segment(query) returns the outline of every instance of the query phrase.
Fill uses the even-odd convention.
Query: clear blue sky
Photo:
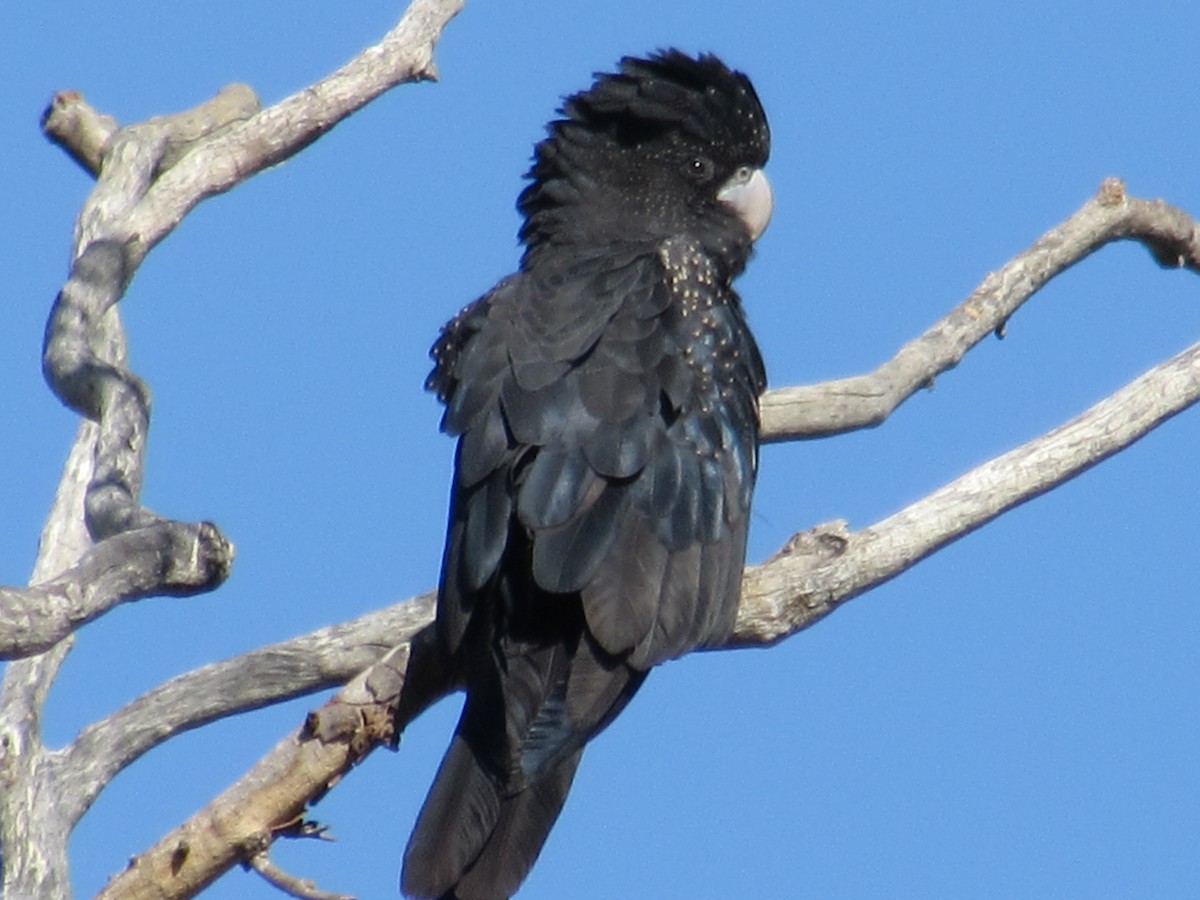
[[[849,3],[527,0],[468,4],[437,50],[442,83],[399,88],[284,165],[199,208],[146,261],[122,304],[134,366],[155,394],[144,502],[172,517],[217,520],[239,547],[232,579],[215,595],[127,606],[84,632],[52,696],[45,728],[54,742],[174,674],[428,589],[438,569],[451,443],[437,433],[438,405],[421,388],[439,324],[516,265],[516,197],[532,146],[560,99],[621,56],[667,45],[717,52],[753,77],[773,123],[776,216],[740,286],[776,386],[869,370],[968,293],[983,276],[1074,210],[1108,174],[1200,214],[1198,60],[1193,3]],[[1194,897],[1200,890],[1200,614],[1198,414],[1193,411],[1066,487],[1007,516],[773,650],[697,655],[657,671],[626,714],[589,749],[571,797],[522,898]],[[247,81],[270,103],[333,69],[397,19],[401,3],[137,3],[9,5],[0,13],[3,234],[0,251],[1,582],[23,584],[75,420],[45,389],[38,366],[42,324],[65,273],[72,220],[91,183],[36,127],[51,92],[72,87],[125,123],[191,106],[231,81]],[[1140,247],[1111,247],[1054,283],[962,365],[871,432],[765,450],[750,553],[761,560],[799,528],[840,516],[859,528],[1073,414],[1200,336],[1200,281],[1157,269]],[[73,842],[75,887],[81,897],[245,769],[318,699],[220,724],[169,743],[116,780],[82,823]],[[398,755],[378,753],[314,811],[340,840],[279,849],[283,866],[364,898],[393,897],[402,847],[458,712],[450,700],[409,729]],[[211,890],[219,898],[276,898],[276,892],[238,870]]]

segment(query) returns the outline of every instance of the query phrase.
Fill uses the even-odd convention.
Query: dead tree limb
[[[1143,244],[1162,268],[1200,271],[1200,228],[1189,214],[1160,200],[1144,200],[1128,196],[1120,179],[1110,177],[1084,206],[986,278],[965,300],[872,372],[818,384],[783,388],[766,393],[762,402],[763,440],[771,442],[824,436],[879,425],[907,398],[959,363],[971,348],[989,335],[1001,333],[1012,314],[1050,280],[1114,240],[1132,240]]]

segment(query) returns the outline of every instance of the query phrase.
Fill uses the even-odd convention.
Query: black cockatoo
[[[765,385],[764,366],[731,281],[742,271],[771,213],[772,195],[762,171],[770,150],[766,116],[749,80],[709,54],[695,58],[673,50],[621,61],[616,72],[597,75],[591,89],[568,97],[537,151],[520,201],[524,250],[519,269],[447,323],[431,354],[437,364],[427,384],[446,405],[442,430],[459,438],[436,620],[439,638],[464,671],[467,695],[460,721],[406,850],[401,888],[408,896],[446,900],[503,900],[518,890],[561,809],[585,744],[624,708],[655,664],[727,637],[737,608],[758,450],[758,398]]]

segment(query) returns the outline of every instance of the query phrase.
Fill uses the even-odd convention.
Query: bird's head
[[[769,131],[764,111],[749,79],[709,54],[694,58],[673,49],[643,59],[624,58],[615,73],[600,73],[589,90],[568,97],[561,110],[565,117],[549,124],[548,137],[537,145],[529,183],[517,203],[526,220],[519,235],[526,246],[526,261],[544,249],[565,245],[605,247],[615,244],[654,241],[681,234],[694,237],[735,272],[745,264],[752,242],[763,232],[771,214],[772,194],[762,170],[769,154]]]

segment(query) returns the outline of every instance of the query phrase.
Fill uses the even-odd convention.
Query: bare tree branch
[[[176,735],[224,717],[341,685],[380,660],[393,647],[408,643],[432,620],[433,592],[367,614],[349,622],[325,628],[182,674],[160,685],[105,718],[84,728],[64,750],[61,766],[62,794],[59,802],[62,814],[77,820],[116,774],[154,747]]]
[[[935,377],[957,365],[969,349],[992,333],[1003,333],[1004,324],[1019,307],[1051,279],[1114,240],[1134,240],[1144,245],[1164,268],[1186,268],[1200,273],[1200,228],[1188,214],[1159,200],[1150,201],[1129,197],[1121,180],[1110,177],[1082,208],[984,280],[969,297],[872,373],[815,384],[769,391],[762,399],[763,439],[770,442],[829,435],[881,424],[897,406],[919,389],[931,385]]]
[[[841,522],[795,536],[777,556],[762,566],[748,568],[735,632],[728,647],[753,646],[773,643],[815,623],[848,600],[900,574],[930,554],[1015,507],[1059,485],[1135,442],[1165,421],[1200,400],[1200,342],[1155,367],[1077,417],[1042,436],[985,463],[874,525],[851,534]]]
[[[195,146],[182,162],[161,176],[127,219],[130,258],[136,264],[201,200],[227,190],[300,151],[352,113],[399,84],[436,78],[432,49],[444,28],[462,7],[464,0],[414,0],[398,23],[379,43],[363,51],[339,70],[229,129],[217,138]]]
[[[75,628],[124,599],[159,593],[187,593],[215,587],[228,573],[233,548],[211,524],[171,523],[143,510],[138,503],[148,406],[144,388],[126,367],[125,337],[115,307],[132,273],[114,222],[132,207],[161,164],[161,151],[169,146],[170,123],[109,135],[110,121],[90,115],[72,100],[55,104],[45,118],[57,128],[75,103],[74,126],[61,131],[79,136],[78,161],[100,157],[100,179],[78,217],[72,273],[56,301],[48,327],[43,356],[47,381],[64,402],[86,415],[69,454],[42,536],[32,579],[34,585],[56,582],[50,593],[8,591],[7,598],[14,612],[32,611],[41,596],[65,595],[67,599],[23,637],[31,644],[51,640],[50,631]],[[73,821],[59,813],[61,755],[45,749],[40,737],[40,715],[45,696],[73,643],[69,632],[43,652],[7,666],[0,688],[0,765],[9,789],[0,793],[0,842],[3,846],[3,893],[8,896],[69,896],[66,847]],[[114,547],[88,559],[94,540],[112,539],[129,528],[149,531],[141,538],[127,538],[124,545],[159,550],[158,560],[130,559],[132,570],[109,578],[106,590],[94,590],[83,580],[94,573],[91,563],[113,559]],[[206,568],[194,580],[196,590],[180,591],[179,577],[200,563]],[[139,135],[147,138],[153,152],[139,153]],[[39,621],[35,613],[16,620],[22,627]]]
[[[114,119],[99,114],[76,92],[58,93],[42,117],[45,133],[100,179],[76,222],[77,261],[52,313],[43,357],[47,380],[66,405],[102,423],[85,509],[93,539],[166,523],[135,502],[141,486],[142,458],[150,404],[143,384],[124,367],[124,335],[112,310],[147,250],[162,237],[201,199],[226,189],[303,148],[349,114],[396,84],[433,77],[432,44],[462,2],[415,2],[383,40],[322,81],[260,113],[254,93],[244,85],[231,85],[197,108],[118,131]],[[62,638],[64,628],[76,627],[133,595],[98,597],[90,610],[65,611],[52,619],[28,614],[47,593],[9,591],[5,595],[18,618],[28,623],[25,635],[13,639],[9,656],[25,655]],[[196,583],[212,588],[227,574],[233,547],[210,524],[194,525],[196,543],[210,535],[227,549],[225,562]],[[136,596],[176,592],[165,583],[162,590],[142,589]],[[27,629],[40,620],[46,626],[31,633]],[[157,542],[167,545],[169,535],[158,535]]]
[[[0,794],[0,842],[3,846],[3,893],[7,896],[69,896],[66,846],[71,827],[105,781],[86,777],[82,749],[75,756],[45,748],[40,737],[40,714],[46,695],[72,643],[70,630],[123,600],[155,593],[179,593],[179,575],[202,560],[208,569],[195,588],[216,586],[228,571],[233,548],[210,523],[187,525],[162,519],[139,506],[142,458],[149,414],[146,390],[126,366],[125,336],[115,306],[148,249],[165,236],[196,203],[293,154],[368,101],[397,83],[433,76],[432,46],[463,0],[415,0],[395,29],[328,79],[260,113],[250,91],[237,85],[191,111],[119,130],[70,92],[57,95],[44,117],[45,132],[99,179],[76,221],[72,272],[52,312],[44,353],[44,370],[51,386],[64,402],[87,417],[71,450],[42,538],[32,583],[57,582],[42,593],[7,591],[3,599],[16,614],[20,634],[8,642],[15,653],[54,641],[45,652],[8,665],[0,689],[0,771],[6,787]],[[106,552],[88,558],[92,545],[139,531],[149,531],[141,546],[160,550],[157,587],[143,581],[156,567],[144,564],[95,591],[71,577],[86,578]],[[31,611],[45,597],[57,605],[41,617]],[[107,769],[119,768],[119,753],[109,753]],[[178,529],[191,529],[190,540],[178,541]],[[202,544],[216,552],[196,553]]]
[[[264,851],[251,857],[245,864],[258,873],[268,882],[286,894],[304,900],[356,900],[353,896],[344,894],[327,892],[318,888],[314,882],[309,879],[293,876],[281,869],[271,861],[268,854]]]
[[[207,591],[224,579],[232,551],[217,530],[205,522],[196,527],[167,522],[158,527],[140,529],[115,536],[90,549],[80,562],[52,580],[24,589],[0,588],[0,620],[5,624],[0,636],[0,660],[24,657],[47,650],[77,628],[121,603],[164,594],[183,596]]]
[[[165,145],[158,166],[160,171],[171,167],[200,140],[222,132],[234,123],[247,119],[260,109],[259,100],[250,87],[241,83],[223,87],[215,97],[195,108],[164,119],[152,118],[144,124],[152,127],[163,126]],[[64,91],[55,94],[42,116],[42,129],[47,138],[60,146],[88,172],[94,176],[99,175],[109,143],[118,131],[118,124],[114,118],[100,113],[90,106],[78,91]]]
[[[0,888],[1,896],[69,896],[66,850],[71,825],[54,812],[53,799],[56,795],[56,757],[41,742],[41,713],[49,689],[73,643],[73,633],[41,654],[7,664],[0,685],[0,770],[6,790],[0,791],[0,846],[3,850],[3,882]],[[96,424],[85,420],[69,453],[50,512],[42,532],[32,578],[36,584],[72,565],[91,544],[83,523],[83,498],[91,471]]]
[[[108,900],[160,899],[192,897],[233,865],[263,853],[276,833],[303,817],[307,803],[320,797],[377,746],[394,746],[396,710],[409,719],[454,687],[446,680],[424,680],[427,674],[447,670],[443,660],[410,667],[410,660],[438,656],[431,640],[419,640],[401,645],[348,684],[334,699],[312,714],[302,728],[280,741],[254,768],[184,824],[137,857],[96,896]],[[410,668],[421,675],[421,680],[405,675]]]
[[[85,101],[78,91],[63,91],[54,95],[43,113],[41,124],[43,132],[48,138],[65,149],[72,158],[89,173],[95,177],[99,172],[106,146],[119,127],[114,117],[100,114]]]

